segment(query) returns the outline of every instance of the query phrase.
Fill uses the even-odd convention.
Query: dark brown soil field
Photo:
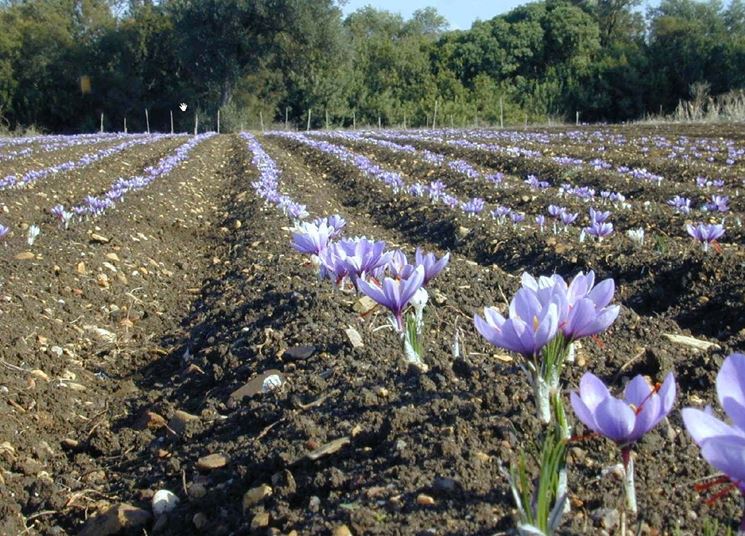
[[[738,528],[743,500],[734,492],[713,502],[695,485],[714,474],[683,426],[679,409],[717,403],[714,379],[726,355],[745,350],[745,252],[743,244],[745,153],[728,165],[720,155],[745,148],[742,127],[664,125],[660,128],[627,126],[604,129],[603,133],[625,136],[625,145],[567,139],[562,129],[541,130],[554,138],[523,141],[521,148],[542,151],[540,158],[448,145],[459,133],[412,141],[403,132],[367,136],[413,146],[416,152],[402,153],[360,140],[313,137],[341,145],[400,175],[407,186],[440,179],[458,199],[483,198],[489,208],[504,204],[527,214],[521,225],[501,224],[486,212],[476,217],[385,186],[351,164],[290,138],[256,135],[267,154],[278,164],[281,190],[315,217],[339,214],[347,220],[344,236],[368,236],[413,256],[416,248],[452,256],[447,269],[431,282],[424,373],[403,363],[400,343],[380,308],[360,314],[358,296],[321,281],[308,258],[291,248],[292,220],[257,195],[251,185],[260,175],[245,140],[237,135],[216,135],[195,146],[184,161],[142,189],[131,191],[99,217],[76,218],[65,230],[48,212],[56,203],[70,207],[90,195],[102,195],[117,178],[137,177],[188,140],[184,137],[138,146],[80,169],[48,176],[27,188],[0,190],[0,222],[11,230],[0,242],[0,534],[263,534],[486,535],[515,533],[517,511],[504,470],[524,451],[532,461],[543,426],[535,416],[531,390],[513,355],[488,344],[474,329],[473,315],[489,305],[503,306],[520,286],[521,273],[572,276],[593,269],[599,279],[614,278],[621,315],[601,337],[583,340],[562,384],[566,400],[587,370],[605,380],[616,394],[637,373],[659,382],[672,370],[679,394],[671,415],[635,445],[639,515],[624,515],[621,481],[611,468],[620,461],[617,447],[576,423],[567,461],[570,511],[563,517],[560,534],[703,534],[705,527]],[[593,202],[555,194],[563,182],[622,193],[627,207],[606,206],[617,231],[602,241],[578,240],[580,225],[565,233],[541,232],[532,218],[557,203],[585,218]],[[109,141],[0,162],[2,175],[43,168],[115,143]],[[615,166],[642,167],[665,178],[658,186],[612,170],[560,166],[552,157],[559,154],[587,161],[600,156]],[[502,188],[421,159],[422,149],[471,163],[481,174],[504,173]],[[686,222],[722,222],[727,233],[706,252],[685,233]],[[266,393],[248,385],[271,369],[282,372],[283,385]],[[153,496],[164,489],[175,495],[179,503],[165,514],[153,512]],[[670,145],[680,154],[701,151],[706,143],[718,149],[716,160],[670,158]],[[729,210],[723,214],[698,209],[713,194],[729,196]],[[694,200],[690,214],[677,213],[666,201],[677,194]],[[552,183],[547,190],[534,190],[523,182],[530,173]],[[695,178],[723,179],[722,190],[697,188]],[[643,246],[630,241],[625,231],[642,227],[647,234]],[[477,143],[506,144],[498,139],[460,134]],[[32,246],[26,240],[31,224],[42,230]],[[351,344],[349,327],[361,334],[361,344]]]

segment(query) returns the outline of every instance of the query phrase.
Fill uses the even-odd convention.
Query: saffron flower
[[[726,233],[722,224],[710,224],[700,223],[696,225],[688,224],[686,226],[687,233],[696,240],[702,243],[704,251],[708,251],[709,245],[710,244],[718,239]]]
[[[588,234],[595,237],[599,240],[612,234],[613,232],[613,224],[608,222],[603,222],[593,221],[589,226],[582,229]]]
[[[726,358],[717,376],[716,387],[719,402],[733,424],[728,424],[716,418],[709,408],[702,410],[694,408],[684,408],[681,412],[685,426],[695,443],[701,447],[701,453],[705,460],[721,472],[736,485],[745,499],[745,354],[733,353]],[[745,530],[745,514],[740,523],[740,533]]]
[[[361,292],[389,310],[394,320],[394,326],[399,333],[403,333],[404,328],[403,319],[403,312],[412,298],[423,284],[424,278],[424,267],[418,266],[407,279],[396,279],[388,277],[384,278],[380,286],[365,281],[360,278],[357,282],[358,287]]]
[[[296,226],[295,231],[292,232],[293,240],[292,245],[298,252],[317,256],[327,247],[330,237],[335,229],[329,226],[323,221],[319,224],[303,222]]]
[[[1,239],[5,238],[8,234],[10,230],[11,229],[7,226],[0,224],[0,239]]]
[[[607,329],[616,319],[620,311],[620,305],[609,305],[614,296],[615,286],[613,279],[607,278],[596,285],[594,271],[590,271],[586,274],[579,272],[568,286],[562,277],[556,274],[550,277],[543,276],[537,279],[525,272],[522,277],[522,287],[531,289],[544,303],[558,295],[560,307],[559,328],[567,341],[571,341],[595,335]]]
[[[593,431],[610,439],[621,446],[633,444],[639,440],[662,420],[671,411],[676,395],[676,389],[673,373],[668,374],[659,390],[649,385],[642,375],[638,375],[629,382],[624,391],[623,399],[613,397],[605,384],[598,377],[587,371],[581,378],[579,391],[571,393],[570,398],[572,407],[578,419]]]
[[[348,271],[356,285],[361,278],[373,273],[377,269],[382,267],[388,264],[391,254],[383,252],[386,245],[384,241],[372,241],[363,237],[352,240],[346,239],[340,242],[346,253],[346,262]]]
[[[466,202],[461,203],[461,208],[463,212],[470,216],[478,214],[482,212],[484,208],[485,204],[484,199],[476,197]]]
[[[624,485],[627,506],[632,513],[637,513],[637,508],[634,479],[634,463],[631,453],[634,444],[669,414],[675,401],[676,389],[673,373],[668,373],[662,385],[650,386],[642,375],[638,375],[627,384],[624,393],[623,400],[613,397],[604,383],[592,373],[587,372],[581,377],[579,392],[572,392],[570,396],[571,405],[577,418],[591,430],[610,439],[620,446],[625,474]]]
[[[448,252],[438,260],[432,252],[425,254],[418,247],[415,254],[415,264],[422,267],[424,271],[424,277],[422,286],[426,286],[429,282],[445,268],[449,262],[450,256]]]
[[[590,222],[593,223],[597,222],[598,223],[605,223],[611,215],[611,211],[596,211],[592,206],[589,210],[589,214]]]
[[[545,221],[545,216],[543,215],[539,215],[535,217],[535,221],[538,226],[541,233],[544,231]]]
[[[495,307],[485,307],[484,312],[484,318],[478,315],[474,315],[474,323],[478,332],[493,345],[521,354],[527,358],[533,358],[539,355],[542,350],[556,335],[559,324],[560,304],[560,298],[556,297],[548,301],[541,301],[537,293],[531,289],[523,287],[517,291],[509,305],[509,318],[503,317]]]

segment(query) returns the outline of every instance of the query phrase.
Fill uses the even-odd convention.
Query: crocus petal
[[[661,401],[661,406],[660,411],[666,416],[671,410],[674,404],[676,396],[676,385],[673,373],[671,371],[665,378],[661,387],[658,393]]]
[[[481,336],[488,340],[493,345],[497,346],[497,342],[499,334],[501,330],[490,324],[480,316],[476,313],[473,318],[474,322],[474,326]]]
[[[638,408],[646,401],[653,389],[642,375],[638,375],[626,384],[624,392],[624,400],[628,404]]]
[[[550,303],[543,317],[540,321],[537,329],[534,334],[534,347],[536,351],[543,347],[555,337],[558,329],[559,321],[559,313],[557,305],[554,303]]]
[[[379,304],[383,305],[387,307],[387,298],[382,289],[376,285],[371,284],[367,282],[362,279],[358,279],[357,282],[358,287],[361,292],[369,297]]]
[[[581,378],[579,388],[579,394],[583,401],[592,413],[595,411],[600,402],[611,396],[607,387],[597,376],[587,371]]]
[[[418,266],[410,276],[410,277],[402,281],[400,292],[400,299],[403,307],[405,305],[423,284],[424,278],[424,269],[422,266]]]
[[[484,310],[484,315],[487,322],[492,325],[497,327],[501,327],[504,323],[506,321],[505,317],[500,314],[498,309],[494,307],[485,307]]]
[[[586,426],[594,432],[601,433],[595,421],[593,412],[576,392],[572,392],[570,395],[570,402],[576,417]]]
[[[745,355],[736,353],[726,358],[717,376],[716,385],[717,392],[720,403],[725,411],[739,428],[745,430]]]
[[[654,395],[641,405],[641,409],[636,411],[634,426],[628,441],[636,441],[658,424],[665,415],[660,412],[661,402],[658,396]]]
[[[707,412],[694,408],[684,408],[681,413],[685,426],[695,443],[702,445],[703,442],[713,437],[717,437],[733,435],[738,435],[738,429],[727,424]],[[739,431],[742,436],[745,437],[745,432]]]
[[[532,323],[534,318],[538,317],[541,312],[541,304],[533,291],[525,288],[522,288],[517,291],[510,304],[509,313],[509,318],[518,318],[528,323]]]
[[[636,417],[631,408],[624,402],[612,397],[608,397],[597,406],[595,413],[595,418],[601,434],[618,443],[624,443],[628,442],[635,425]]]
[[[569,313],[569,317],[567,322],[563,329],[565,336],[570,339],[578,339],[583,337],[592,332],[592,327],[596,314],[595,304],[590,300],[585,297],[576,302]]]
[[[591,300],[595,303],[599,310],[609,304],[613,297],[615,290],[614,280],[609,278],[602,281],[591,290],[587,296]]]
[[[741,482],[745,481],[745,438],[738,436],[723,436],[705,440],[701,446],[701,452],[703,457],[713,466],[724,473],[733,480]]]
[[[507,349],[521,354],[525,356],[533,356],[535,351],[534,344],[534,340],[532,334],[532,330],[528,328],[527,324],[520,319],[516,319],[508,318],[502,327],[503,339],[503,347]]]

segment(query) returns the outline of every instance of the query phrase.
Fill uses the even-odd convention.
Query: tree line
[[[622,121],[672,111],[681,99],[688,99],[694,84],[718,95],[745,88],[745,3],[741,0],[662,0],[659,6],[641,13],[638,0],[547,0],[530,3],[488,20],[475,22],[469,30],[448,31],[448,22],[432,8],[416,11],[410,19],[367,6],[344,17],[337,1],[327,0],[0,0],[0,121],[10,129],[32,125],[54,132],[96,131],[103,113],[106,130],[122,130],[125,117],[131,130],[144,130],[146,108],[153,130],[167,130],[173,112],[177,130],[191,130],[196,113],[202,128],[214,128],[218,109],[224,131],[286,121],[293,126],[432,125],[518,124],[555,118],[573,120],[578,110],[583,121]],[[180,102],[188,103],[186,113],[177,108]]]

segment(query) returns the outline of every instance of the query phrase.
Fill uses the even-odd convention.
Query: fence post
[[[173,114],[172,110],[169,110],[170,118],[170,130],[172,136],[174,133],[174,125]]]
[[[125,115],[123,122],[124,120],[124,133],[127,134],[127,122],[126,117]]]
[[[312,108],[309,108],[308,110],[307,123],[306,131],[308,131],[310,130],[311,122],[311,118]]]
[[[503,100],[503,96],[500,96],[500,102],[499,100],[500,106],[500,128],[504,128],[504,113]]]
[[[146,107],[145,112],[146,120],[146,124],[147,134],[150,134],[150,130],[149,119],[148,109]]]
[[[104,115],[102,111],[100,118],[100,133],[103,133],[104,131]]]

